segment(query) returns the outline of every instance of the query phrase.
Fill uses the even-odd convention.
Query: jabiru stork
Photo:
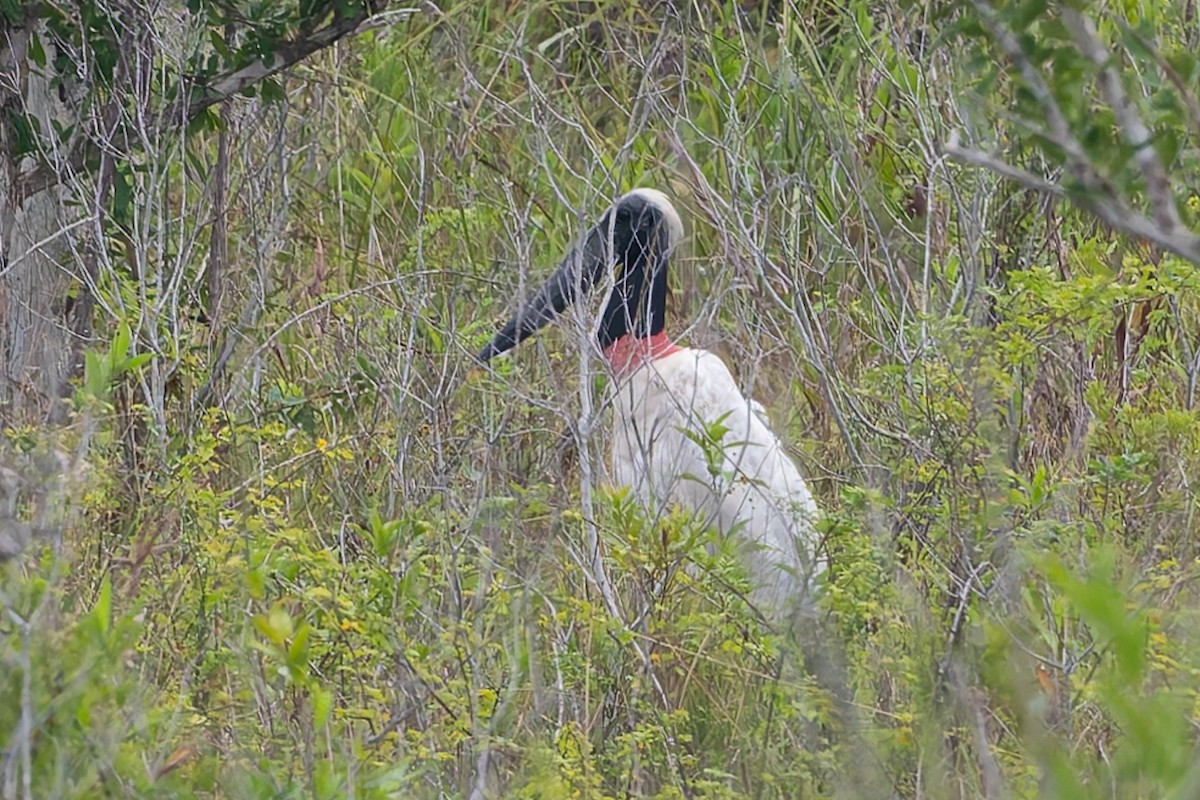
[[[769,426],[762,405],[744,396],[724,362],[711,352],[675,345],[665,331],[669,259],[683,237],[682,220],[665,193],[645,187],[622,195],[534,295],[477,355],[481,363],[507,351],[542,328],[588,292],[605,287],[609,293],[595,328],[596,343],[613,373],[615,426],[612,436],[612,464],[615,481],[633,488],[648,506],[679,504],[725,534],[738,537],[755,587],[750,599],[768,616],[776,619],[800,598],[809,598],[813,579],[823,568],[815,525],[819,511],[808,486]],[[718,442],[712,434],[725,430]]]

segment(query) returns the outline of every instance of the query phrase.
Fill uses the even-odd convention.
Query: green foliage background
[[[1200,681],[1196,577],[1200,426],[1194,402],[1200,345],[1197,266],[1109,233],[1078,211],[944,158],[938,143],[963,128],[1031,171],[1055,169],[1021,85],[966,9],[947,3],[600,4],[538,1],[430,5],[309,60],[267,97],[228,102],[182,140],[140,153],[121,174],[97,288],[104,341],[89,356],[69,427],[7,429],[10,452],[86,446],[87,471],[71,483],[62,538],[0,568],[0,761],[22,761],[36,797],[1194,797],[1200,786],[1195,747]],[[680,517],[648,520],[624,490],[603,483],[604,432],[581,409],[599,408],[604,386],[582,375],[572,326],[551,330],[490,371],[475,370],[470,357],[606,201],[636,185],[667,189],[684,211],[690,239],[672,277],[677,339],[718,351],[768,412],[818,494],[833,565],[820,615],[799,632],[770,630],[742,600],[750,581],[728,546]],[[1196,230],[1196,144],[1185,103],[1155,65],[1159,56],[1191,82],[1197,29],[1169,2],[1091,8],[1141,81],[1186,223]],[[1045,2],[998,7],[1060,73],[1059,92],[1115,183],[1137,200],[1138,177],[1089,90],[1088,65],[1071,60]],[[214,319],[206,276],[209,190],[221,135],[231,142],[227,283]],[[587,526],[596,524],[626,618],[610,615],[588,577]]]

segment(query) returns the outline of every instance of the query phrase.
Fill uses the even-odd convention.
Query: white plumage
[[[808,593],[812,580],[824,566],[817,556],[817,505],[798,470],[760,413],[762,407],[742,395],[726,365],[712,352],[684,348],[645,363],[620,382],[615,390],[612,460],[614,480],[632,487],[644,500],[667,506],[675,504],[694,512],[723,533],[738,535],[744,542],[743,553],[756,588],[751,599],[766,612],[782,611],[793,600]],[[697,440],[717,421],[728,431],[707,453]],[[713,455],[720,452],[720,462],[714,462]]]
[[[819,511],[805,482],[770,427],[760,404],[743,396],[726,365],[711,352],[674,346],[664,332],[668,258],[683,236],[682,220],[664,193],[640,188],[621,197],[540,290],[479,354],[483,361],[508,350],[561,313],[582,294],[604,284],[611,287],[596,327],[598,342],[616,375],[612,453],[613,475],[617,483],[630,485],[649,506],[660,508],[677,504],[727,534],[738,537],[755,587],[752,600],[773,617],[788,610],[790,604],[809,595],[812,579],[823,569],[814,525]],[[718,443],[700,444],[717,423],[727,430]]]

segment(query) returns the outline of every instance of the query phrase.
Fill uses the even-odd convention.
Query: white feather
[[[615,480],[632,487],[645,502],[667,506],[674,504],[695,512],[725,534],[734,533],[747,544],[744,556],[756,587],[751,599],[766,612],[780,611],[797,598],[808,594],[812,580],[825,566],[817,556],[817,507],[803,478],[767,424],[763,406],[743,396],[725,364],[714,353],[684,348],[643,365],[619,382],[615,391],[612,459]],[[704,448],[683,430],[697,435],[719,420],[729,430],[721,441],[723,457],[718,476],[711,476]]]
[[[682,219],[667,196],[661,191],[650,188],[638,188],[629,192],[621,198],[622,201],[634,197],[639,197],[658,208],[667,227],[668,237],[668,248],[673,249],[682,241],[684,234]]]

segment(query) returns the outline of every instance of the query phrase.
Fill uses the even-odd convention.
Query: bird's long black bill
[[[604,253],[609,249],[604,246],[604,238],[598,225],[589,234],[583,245],[572,250],[536,294],[495,336],[477,355],[482,363],[511,349],[556,318],[583,293],[590,289],[605,266]]]

